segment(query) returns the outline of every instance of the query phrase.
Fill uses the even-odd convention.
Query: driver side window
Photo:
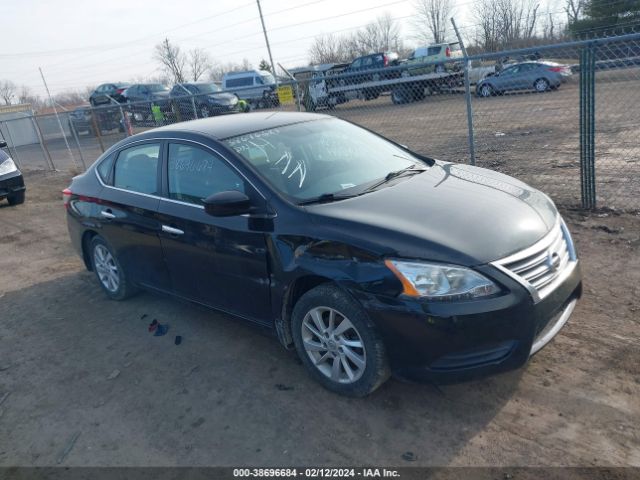
[[[231,190],[245,192],[245,185],[242,177],[230,167],[225,160],[211,152],[201,148],[185,144],[173,143],[169,144],[168,167],[169,198],[202,206],[204,199],[215,193]]]

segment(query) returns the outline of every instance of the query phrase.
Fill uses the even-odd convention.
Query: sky
[[[0,80],[7,79],[18,85],[27,85],[35,94],[46,95],[38,67],[42,69],[52,94],[75,90],[108,82],[125,81],[160,75],[161,70],[153,55],[154,46],[166,37],[183,49],[202,48],[218,63],[241,62],[246,57],[256,68],[262,58],[269,59],[255,0],[185,0],[166,2],[155,0],[106,1],[88,0],[23,0],[19,1],[1,0],[0,7],[3,34],[0,46]],[[307,64],[308,51],[315,35],[351,33],[387,12],[400,24],[402,34],[410,45],[413,32],[410,20],[415,11],[414,0],[260,0],[275,62],[290,67]],[[455,0],[454,15],[463,32],[472,31],[472,0]],[[455,38],[451,28],[447,37]]]

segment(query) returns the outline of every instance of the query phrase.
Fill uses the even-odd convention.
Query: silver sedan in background
[[[485,78],[479,82],[476,87],[476,95],[483,97],[487,97],[503,93],[507,91],[524,90],[534,90],[538,92],[544,92],[552,89],[556,89],[570,77],[572,73],[569,66],[547,61],[530,61],[512,65],[499,72]]]

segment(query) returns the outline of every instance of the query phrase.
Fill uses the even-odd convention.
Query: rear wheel
[[[110,298],[116,300],[123,300],[131,296],[136,290],[129,280],[121,264],[117,259],[113,251],[103,238],[99,236],[95,236],[90,243],[92,266],[101,287]]]
[[[207,118],[211,116],[211,109],[206,105],[204,105],[200,107],[200,111],[199,111],[201,118]]]
[[[441,64],[437,65],[436,65],[435,69],[435,73],[444,73],[445,71],[445,66]]]
[[[295,345],[300,358],[312,377],[328,389],[343,395],[355,397],[365,396],[372,392],[388,379],[390,371],[383,343],[365,311],[352,299],[336,286],[326,284],[317,287],[304,294],[294,307],[292,318],[292,328]]]
[[[545,79],[544,78],[540,78],[534,82],[534,88],[537,92],[541,93],[546,91],[549,90],[550,86],[549,82]]]
[[[13,206],[14,205],[18,205],[24,203],[25,199],[25,192],[23,189],[22,191],[11,193],[7,198],[8,203]]]

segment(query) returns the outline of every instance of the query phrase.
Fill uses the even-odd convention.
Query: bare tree
[[[185,83],[185,67],[187,59],[185,57],[179,46],[170,43],[169,39],[165,38],[160,44],[156,45],[154,53],[154,58],[160,63],[167,74],[173,79],[174,83]]]
[[[16,85],[9,80],[0,80],[0,97],[4,101],[6,105],[10,105],[15,97],[16,93]]]
[[[203,49],[195,48],[197,49],[192,49],[189,53],[189,64],[191,75],[191,77],[194,82],[199,80],[211,67],[212,63],[211,59],[208,53]]]
[[[428,42],[441,43],[445,41],[448,24],[453,11],[453,4],[452,0],[415,0],[414,5],[416,12],[413,23],[416,36],[421,42],[428,43]]]
[[[309,59],[311,64],[336,63],[340,63],[348,61],[352,57],[347,57],[348,54],[345,47],[345,39],[332,34],[327,35],[321,35],[315,38],[309,50]]]
[[[481,0],[475,4],[474,15],[478,25],[477,36],[477,41],[486,51],[495,51],[501,48],[515,46],[519,41],[532,39],[535,35],[538,21],[538,12],[540,5],[536,0]]]
[[[241,64],[230,62],[223,64],[212,62],[212,66],[209,70],[209,78],[211,81],[218,82],[222,81],[222,79],[225,73],[241,71],[251,70],[252,66],[248,59],[244,58]]]
[[[567,20],[569,24],[573,23],[578,20],[582,17],[582,13],[584,9],[584,0],[565,0],[565,5],[564,9],[567,15]]]
[[[387,12],[357,32],[355,36],[361,54],[373,53],[383,51],[397,50],[401,47],[400,30],[398,25],[391,15]]]

